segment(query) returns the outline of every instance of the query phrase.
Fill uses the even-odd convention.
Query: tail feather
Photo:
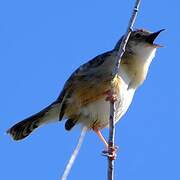
[[[38,113],[18,123],[13,126],[8,130],[7,129],[7,133],[11,135],[11,137],[15,140],[19,140],[23,139],[33,132],[34,130],[40,126],[49,122],[51,122],[55,120],[58,120],[59,112],[59,103],[54,103],[44,109]]]
[[[11,137],[15,140],[19,140],[23,139],[29,135],[32,131],[38,127],[39,127],[38,122],[36,119],[30,119],[32,118],[28,119],[30,118],[27,119],[22,121],[16,124],[7,131],[7,133],[11,135]]]

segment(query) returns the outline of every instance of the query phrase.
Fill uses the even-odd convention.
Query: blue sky
[[[1,110],[0,115],[1,122],[0,129],[0,170],[1,168],[0,179],[7,180],[36,180],[40,179],[47,180],[59,179],[70,156],[77,142],[80,132],[78,127],[70,132],[64,131],[64,123],[52,124],[39,129],[24,141],[14,143],[4,132],[14,123],[38,111],[55,100],[63,86],[64,82],[77,67],[97,55],[111,49],[125,31],[135,1],[124,1],[116,0],[108,1],[98,0],[85,1],[81,0],[71,1],[60,1],[54,0],[50,1],[34,0],[29,1],[17,0],[0,1],[0,80],[1,84],[0,103]],[[149,75],[143,86],[139,88],[128,112],[116,127],[116,143],[120,148],[116,162],[115,175],[116,179],[130,180],[134,179],[143,180],[162,179],[167,180],[180,178],[179,169],[180,158],[179,154],[180,150],[179,139],[180,135],[179,106],[180,95],[179,74],[180,61],[177,56],[179,52],[179,1],[170,4],[168,1],[151,1],[143,1],[140,10],[135,27],[139,28],[143,27],[155,31],[164,28],[168,29],[161,34],[157,41],[165,47],[158,50],[156,57],[151,65]],[[107,163],[106,158],[100,155],[103,145],[94,133],[88,133],[68,180],[75,180],[106,179],[107,170]],[[108,131],[104,129],[103,134],[107,137]]]

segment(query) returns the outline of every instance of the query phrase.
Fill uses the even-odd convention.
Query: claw
[[[106,96],[106,101],[109,101],[113,102],[117,101],[117,95],[113,93],[109,90],[107,92],[106,90],[107,98]]]
[[[99,129],[97,128],[95,128],[93,129],[103,143],[105,144],[106,148],[106,149],[102,151],[102,155],[107,157],[111,159],[111,160],[115,160],[117,156],[116,153],[119,148],[118,146],[109,146],[108,144],[102,135]]]
[[[109,147],[107,151],[107,149],[102,151],[102,155],[107,157],[111,159],[111,160],[115,160],[117,156],[117,154],[116,153],[119,148],[118,146],[113,146],[115,147]]]

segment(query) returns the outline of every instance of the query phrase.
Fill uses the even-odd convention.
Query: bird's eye
[[[141,35],[138,33],[134,36],[137,38],[140,38]]]

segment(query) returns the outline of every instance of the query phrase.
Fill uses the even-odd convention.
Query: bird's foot
[[[106,91],[106,96],[107,94],[106,101],[114,102],[117,101],[117,94],[113,93],[111,90],[107,90],[109,91]]]
[[[106,156],[112,160],[115,160],[117,156],[117,152],[119,148],[118,146],[113,146],[115,147],[108,147],[108,149],[103,150],[102,153],[103,156]]]

